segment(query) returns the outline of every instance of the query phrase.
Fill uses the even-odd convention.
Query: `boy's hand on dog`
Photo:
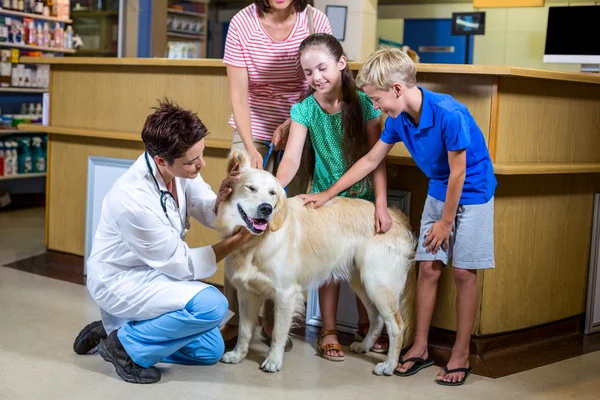
[[[388,232],[391,228],[393,222],[391,216],[388,211],[387,207],[376,207],[375,214],[375,227],[377,233],[384,233]]]
[[[424,246],[427,247],[427,252],[430,253],[436,254],[440,247],[445,251],[449,248],[449,238],[451,231],[452,227],[452,223],[447,221],[439,220],[433,224],[426,234],[426,238],[424,242]]]
[[[327,192],[322,192],[320,193],[299,195],[300,198],[304,201],[304,205],[307,205],[309,203],[313,203],[314,210],[320,207],[332,198],[331,197]]]
[[[222,182],[217,195],[217,199],[215,205],[215,210],[218,211],[219,206],[221,202],[226,200],[232,192],[232,186],[239,178],[240,173],[239,169],[239,165],[237,162],[231,170],[229,174]]]

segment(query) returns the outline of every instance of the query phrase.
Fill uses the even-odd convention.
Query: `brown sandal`
[[[331,343],[323,345],[321,343],[322,339],[326,336],[331,335],[337,335],[337,330],[322,330],[319,336],[317,344],[317,350],[320,356],[328,360],[338,362],[345,360],[345,356],[331,356],[326,354],[327,351],[335,350],[338,351],[343,351],[342,346],[338,343]]]
[[[379,344],[383,347],[379,348],[373,347],[372,346],[371,351],[382,354],[388,352],[389,348],[389,338],[387,334],[383,330],[379,337],[374,344]],[[358,324],[358,328],[359,328],[355,334],[355,339],[360,341],[364,340],[369,328],[370,324],[368,323]]]

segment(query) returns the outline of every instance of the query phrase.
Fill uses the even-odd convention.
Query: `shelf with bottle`
[[[70,0],[0,0],[0,14],[19,16],[29,16],[37,19],[41,19],[64,22],[70,22]]]
[[[48,91],[50,75],[50,70],[48,65],[38,64],[40,65],[20,64],[20,49],[12,49],[0,49],[0,92],[43,93]]]
[[[70,53],[75,52],[73,42],[74,33],[71,24],[65,28],[59,22],[54,22],[53,28],[48,21],[42,22],[36,22],[34,18],[25,17],[21,20],[0,15],[0,47],[11,48],[16,48],[37,51],[47,52]]]
[[[46,175],[47,157],[47,135],[43,134],[22,134],[6,137],[0,137],[0,179],[4,180],[11,179],[42,177]]]
[[[60,22],[68,24],[72,23],[72,20],[69,18],[47,16],[29,13],[17,11],[7,10],[0,7],[0,15],[4,15],[18,17],[25,17],[32,18],[36,20],[44,20],[56,22]]]

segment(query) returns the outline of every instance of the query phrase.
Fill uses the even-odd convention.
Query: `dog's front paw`
[[[397,364],[386,362],[388,361],[377,364],[373,372],[374,374],[379,376],[383,375],[388,376],[393,375],[393,373],[397,365]]]
[[[364,341],[360,342],[354,342],[350,344],[349,348],[351,352],[358,353],[366,353],[370,350],[365,347],[364,345]]]
[[[278,359],[275,357],[268,356],[263,362],[261,366],[261,369],[265,372],[270,372],[272,373],[281,370],[282,364],[282,359],[280,358]]]
[[[234,364],[240,363],[243,360],[244,356],[238,352],[234,350],[224,354],[221,359],[221,362],[225,363]]]

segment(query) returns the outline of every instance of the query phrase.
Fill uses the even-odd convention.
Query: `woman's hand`
[[[274,146],[275,150],[285,150],[285,149],[289,135],[290,127],[291,123],[291,119],[288,118],[285,122],[278,126],[273,135],[272,143]]]
[[[309,203],[313,203],[314,205],[314,209],[316,209],[320,207],[328,201],[333,197],[326,191],[324,191],[324,192],[312,194],[307,194],[299,195],[300,198],[304,200],[304,205],[305,205]]]
[[[375,227],[377,233],[384,233],[388,232],[391,228],[393,223],[392,218],[388,211],[387,207],[376,207],[375,212]]]
[[[239,169],[239,165],[237,162],[234,166],[230,171],[229,175],[223,180],[220,186],[215,204],[215,213],[217,213],[219,208],[220,203],[228,198],[232,191],[232,186],[239,178],[240,173]]]
[[[247,152],[250,158],[250,163],[252,168],[254,168],[262,170],[263,168],[263,157],[257,149],[253,147],[253,148],[247,150]]]

